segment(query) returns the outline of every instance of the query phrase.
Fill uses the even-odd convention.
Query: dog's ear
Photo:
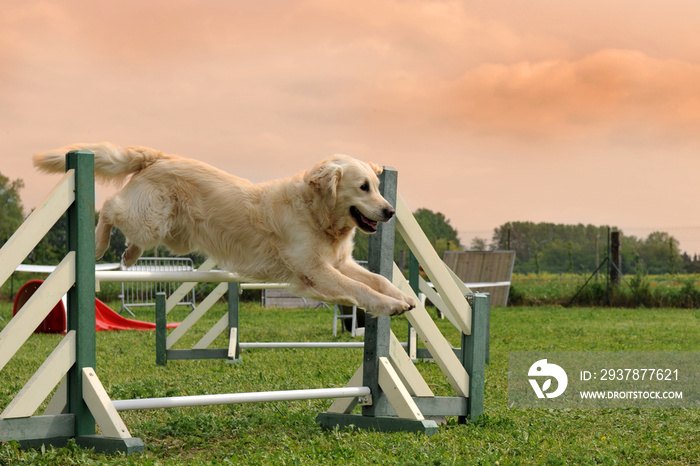
[[[330,208],[334,208],[337,198],[337,192],[338,184],[342,176],[343,170],[342,166],[332,161],[322,161],[311,170],[306,173],[304,180],[313,190],[325,198]]]
[[[337,202],[338,192],[337,194],[338,187],[343,171],[342,166],[330,160],[326,160],[319,163],[304,176],[304,180],[314,194],[315,199],[314,202],[317,206],[316,213],[319,221],[326,226],[332,226],[334,222],[334,212]]]
[[[373,171],[374,171],[376,175],[380,175],[383,171],[383,167],[377,164],[372,162],[368,162],[368,164]]]

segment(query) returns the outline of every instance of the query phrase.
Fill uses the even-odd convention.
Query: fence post
[[[383,416],[389,414],[389,402],[380,388],[378,378],[380,357],[389,357],[390,341],[390,316],[374,316],[367,314],[365,318],[365,332],[363,383],[371,389],[372,397],[372,404],[362,408],[362,415],[367,416]],[[395,218],[388,222],[378,225],[378,231],[369,237],[368,267],[370,271],[382,275],[391,281],[393,273],[394,241],[395,233]],[[380,193],[392,206],[396,207],[397,185],[397,171],[386,167],[380,176]]]
[[[75,201],[67,211],[68,239],[68,250],[76,252],[76,283],[68,292],[68,330],[76,330],[76,362],[68,373],[68,411],[75,415],[75,437],[95,435],[95,419],[83,399],[83,390],[82,386],[83,368],[95,368],[96,362],[95,295],[95,278],[94,193],[94,157],[91,151],[71,151],[66,156],[66,170],[75,169]]]
[[[469,375],[469,396],[467,400],[467,411],[470,419],[474,420],[483,414],[484,404],[485,365],[487,360],[490,305],[490,295],[486,293],[473,293],[466,296],[472,308],[472,330],[471,335],[462,334],[462,358],[463,364]],[[459,423],[465,423],[466,417],[459,416]]]
[[[380,357],[389,359],[391,334],[390,317],[386,316],[373,317],[367,313],[365,319],[364,347],[362,377],[362,386],[370,387],[371,399],[359,400],[362,405],[362,415],[332,412],[320,413],[315,420],[325,428],[347,427],[380,431],[402,431],[422,433],[431,435],[437,432],[437,424],[432,420],[414,420],[395,417],[395,412],[379,385]],[[393,273],[393,265],[395,226],[395,218],[388,222],[380,224],[377,233],[369,237],[369,256],[368,267],[370,271],[380,274],[391,280]],[[380,177],[380,193],[392,206],[396,206],[397,194],[397,171],[386,167]]]
[[[167,330],[166,307],[166,300],[164,292],[158,292],[156,295],[155,305],[156,321],[156,364],[160,366],[165,366],[167,363]]]
[[[240,299],[240,283],[236,282],[230,282],[228,286],[228,316],[229,320],[228,324],[229,330],[229,339],[231,336],[231,329],[237,329],[235,336],[236,341],[235,344],[235,356],[232,361],[235,362],[241,360],[240,352],[239,321]],[[229,348],[231,343],[229,342]]]
[[[619,285],[621,280],[621,270],[622,266],[621,261],[621,239],[619,231],[612,231],[611,234],[611,247],[610,245],[611,253],[610,280],[613,287]]]

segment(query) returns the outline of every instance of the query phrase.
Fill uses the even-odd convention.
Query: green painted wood
[[[68,330],[76,330],[77,334],[76,349],[76,363],[68,374],[68,412],[75,414],[76,436],[95,434],[95,420],[83,399],[82,382],[82,369],[86,367],[96,368],[95,303],[95,271],[94,201],[95,197],[94,182],[94,154],[88,151],[74,151],[66,154],[66,170],[75,169],[75,201],[67,211],[68,235],[68,250],[76,252],[76,285],[68,291]]]
[[[420,360],[421,359],[434,359],[429,349],[425,348],[417,348],[416,353],[416,358]],[[463,362],[463,352],[461,347],[459,348],[453,348],[453,351],[459,360]]]
[[[372,416],[348,414],[320,413],[316,418],[316,422],[323,428],[331,430],[335,428],[345,428],[371,430],[382,432],[408,432],[421,433],[427,435],[435,435],[438,431],[438,427],[435,421],[429,420],[422,420],[420,421],[383,416]]]
[[[490,315],[491,305],[489,300],[489,305],[486,318],[485,340],[485,364],[489,366],[490,360]]]
[[[412,397],[413,402],[417,405],[422,414],[426,417],[437,416],[468,416],[468,398],[460,397],[454,397]],[[386,416],[396,416],[395,410],[390,409]]]
[[[75,434],[75,414],[62,414],[60,415],[54,415],[34,416],[22,418],[13,418],[0,420],[0,442],[6,442],[12,440],[22,441],[36,439],[61,438],[59,437],[72,438]]]
[[[166,350],[166,359],[171,360],[205,359],[228,359],[228,349],[226,348],[221,349],[211,348],[205,349],[188,349]]]
[[[156,296],[155,310],[156,316],[156,364],[160,366],[165,366],[167,363],[167,352],[166,348],[167,332],[166,301],[164,292],[158,292]]]
[[[469,385],[468,415],[471,420],[475,420],[483,414],[484,404],[484,393],[485,371],[488,329],[488,321],[490,310],[490,295],[485,293],[476,293],[466,295],[472,307],[472,335],[462,335],[463,364],[470,377]]]
[[[69,437],[45,437],[33,439],[24,439],[18,441],[20,448],[26,450],[31,449],[40,450],[42,446],[47,447],[62,448],[66,446],[70,440],[74,438],[73,436]]]
[[[362,415],[367,416],[380,416],[386,413],[390,408],[387,398],[379,387],[379,357],[389,357],[390,349],[390,317],[384,316],[373,316],[368,313],[365,318],[365,325],[363,363],[363,385],[370,388],[372,396],[372,405],[362,406]],[[392,280],[395,227],[395,220],[393,219],[388,222],[378,224],[378,231],[369,237],[368,266],[369,270],[384,276],[390,280]],[[379,176],[380,184],[380,193],[392,206],[396,206],[397,188],[397,172],[390,168],[385,168]]]
[[[112,438],[96,435],[76,437],[53,437],[47,438],[25,439],[19,441],[20,447],[24,449],[39,449],[43,446],[48,447],[62,448],[68,445],[69,440],[74,439],[77,445],[82,448],[89,449],[94,449],[95,453],[108,454],[116,454],[120,453],[127,454],[141,453],[145,452],[145,446],[142,440],[138,438],[130,438],[124,439],[116,438]]]
[[[409,250],[409,284],[416,294],[420,293],[419,283],[420,271],[420,265],[415,255]]]
[[[138,438],[126,438],[126,439],[106,437],[98,435],[90,435],[88,436],[80,436],[75,438],[76,444],[82,448],[88,449],[93,448],[96,452],[104,454],[114,454],[118,453],[129,454],[141,453],[145,452],[145,446],[142,440]]]
[[[456,397],[411,397],[425,417],[432,416],[463,416],[468,414],[468,398]]]
[[[229,328],[229,336],[231,328],[236,328],[239,330],[236,334],[236,349],[234,361],[238,361],[241,359],[240,352],[240,333],[239,320],[240,298],[240,283],[229,283],[228,296],[229,299],[228,304]],[[224,357],[228,358],[228,352]]]

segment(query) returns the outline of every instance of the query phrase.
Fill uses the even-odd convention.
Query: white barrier
[[[184,279],[191,282],[239,282],[246,281],[242,276],[230,272],[222,271],[194,271],[188,272],[166,271],[100,271],[95,273],[96,281],[101,282],[182,282]]]
[[[243,342],[238,344],[241,349],[281,348],[364,348],[364,342]],[[405,342],[401,342],[401,346],[405,347],[409,344]]]
[[[241,289],[280,289],[289,288],[290,285],[285,283],[263,283],[251,281],[240,275],[222,270],[204,271],[189,271],[185,272],[177,271],[123,271],[112,270],[108,271],[95,271],[96,281],[105,283],[110,282],[181,282],[184,280],[191,282],[222,282],[241,283]]]
[[[289,401],[315,399],[340,398],[352,398],[370,395],[370,387],[342,387],[338,388],[291,390],[239,393],[168,397],[125,400],[113,400],[112,404],[117,411],[138,410],[216,405],[278,401]]]
[[[278,348],[364,348],[364,342],[246,342],[241,342],[238,346],[242,349]]]

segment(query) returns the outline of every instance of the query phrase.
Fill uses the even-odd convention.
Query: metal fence
[[[133,316],[132,307],[155,306],[155,301],[156,293],[165,292],[168,297],[182,284],[178,282],[158,283],[136,282],[123,282],[121,285],[121,300],[122,304],[120,313],[125,310]],[[125,270],[132,271],[190,271],[194,270],[193,260],[189,258],[167,257],[160,258],[156,257],[140,257],[134,265]],[[186,294],[178,304],[183,305],[188,305],[195,309],[195,292],[194,288],[187,294]]]

